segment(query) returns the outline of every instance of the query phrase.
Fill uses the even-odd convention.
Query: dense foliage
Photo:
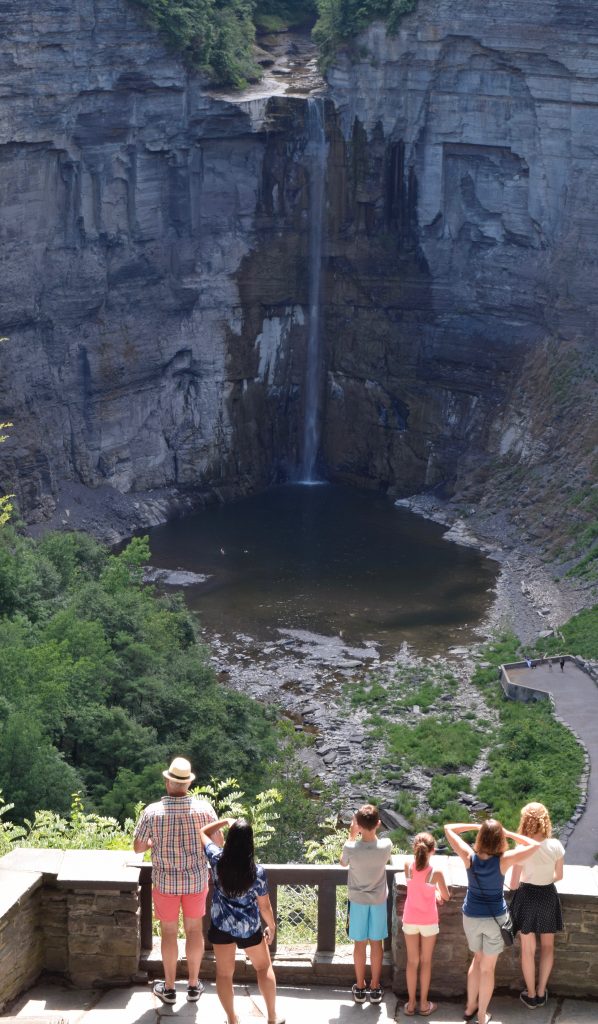
[[[320,50],[324,65],[328,64],[334,57],[339,48],[348,43],[374,20],[386,21],[388,31],[392,34],[396,31],[401,18],[415,9],[417,0],[317,0],[319,13],[319,18],[313,33]]]
[[[311,26],[318,19],[313,33],[320,50],[324,66],[330,63],[339,48],[345,45],[375,19],[385,21],[390,32],[395,32],[401,17],[415,9],[417,0],[142,0],[141,0],[129,0],[142,9],[150,25],[158,30],[172,50],[180,54],[187,65],[205,75],[212,84],[243,88],[250,82],[259,79],[261,72],[255,58],[255,38],[256,26],[262,31],[276,31],[299,26]]]
[[[130,0],[143,10],[149,23],[159,31],[171,49],[181,55],[187,66],[205,75],[212,84],[243,88],[250,82],[259,79],[261,71],[255,59],[255,41],[256,25],[265,30],[274,30],[314,23],[316,15],[315,0],[260,0],[256,5],[255,0]]]
[[[252,18],[254,7],[252,0],[131,0],[143,9],[150,24],[158,29],[172,49],[180,54],[188,65],[206,75],[210,81],[216,84],[231,84],[240,89],[259,76],[259,69],[254,58],[255,27]]]
[[[560,636],[544,639],[538,644],[538,648],[541,652],[549,654],[559,654],[564,651],[571,654],[580,656],[589,660],[598,660],[598,605],[594,605],[592,608],[586,609],[575,615],[564,625],[559,630]]]
[[[252,700],[219,685],[195,636],[194,622],[178,597],[160,597],[142,583],[143,565],[149,558],[147,540],[134,539],[120,555],[113,555],[85,534],[49,534],[38,542],[22,536],[8,525],[0,531],[0,638],[3,654],[0,664],[0,787],[14,807],[15,820],[31,817],[39,807],[63,814],[70,808],[72,792],[82,790],[89,808],[122,819],[132,816],[136,801],[154,799],[163,792],[161,769],[174,754],[185,754],[193,762],[200,782],[234,773],[250,793],[258,790],[278,749],[272,715]]]

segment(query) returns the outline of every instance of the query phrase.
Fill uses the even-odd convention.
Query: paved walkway
[[[598,687],[589,676],[570,661],[566,661],[562,673],[557,662],[550,671],[547,665],[542,664],[533,669],[525,668],[508,668],[508,676],[514,684],[529,686],[552,693],[558,716],[569,725],[585,744],[591,761],[591,767],[586,808],[567,843],[567,859],[569,863],[594,866],[596,862],[595,856],[598,852]]]
[[[188,1005],[185,1000],[186,984],[177,983],[179,997],[174,1007],[166,1007],[153,996],[148,986],[99,992],[84,992],[56,986],[38,985],[25,996],[9,1017],[0,1017],[4,1024],[131,1024],[168,1024],[168,1019],[181,1024],[223,1024],[224,1016],[213,984],[208,984],[198,1004]],[[395,1021],[405,1024],[412,1019],[405,1016],[394,995],[388,994],[383,1005],[354,1006],[347,991],[324,987],[280,988],[279,993],[279,1014],[285,1017],[287,1024],[388,1024]],[[595,1024],[598,1020],[598,1002],[550,999],[547,1006],[533,1011],[533,1024]],[[241,1024],[265,1024],[265,1008],[255,986],[236,988],[237,1010]],[[503,996],[492,999],[492,1024],[531,1024],[532,1018],[529,1011],[514,997]],[[441,1003],[438,1010],[429,1017],[413,1017],[414,1024],[428,1020],[437,1024],[462,1024],[463,1003]]]

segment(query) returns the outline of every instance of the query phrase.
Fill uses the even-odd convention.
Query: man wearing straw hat
[[[176,1003],[175,981],[178,956],[178,932],[179,912],[182,906],[188,970],[187,1001],[196,1002],[204,988],[198,976],[204,949],[202,922],[205,911],[208,886],[208,870],[200,835],[200,828],[218,819],[210,802],[192,797],[187,791],[195,778],[188,760],[177,756],[163,773],[167,796],[145,808],[134,831],[134,849],[136,854],[151,849],[154,912],[160,922],[161,934],[161,948],[165,980],[155,982],[153,992],[164,1004]]]

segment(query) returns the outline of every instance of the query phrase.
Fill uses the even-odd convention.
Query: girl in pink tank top
[[[403,929],[407,950],[407,960],[406,975],[408,999],[404,1006],[405,1015],[412,1016],[416,1011],[416,1000],[418,973],[420,986],[419,1014],[426,1016],[437,1010],[437,1004],[430,1002],[428,996],[431,978],[432,958],[438,932],[438,903],[451,899],[443,873],[431,867],[430,860],[436,849],[433,837],[428,833],[418,833],[413,841],[414,860],[405,863],[407,894],[403,915]]]

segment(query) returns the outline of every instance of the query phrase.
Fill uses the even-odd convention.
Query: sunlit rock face
[[[2,447],[2,479],[32,519],[48,517],[65,483],[114,488],[114,493],[228,497],[292,475],[301,461],[308,304],[309,192],[305,100],[298,96],[213,96],[169,54],[127,0],[6,0],[0,7],[0,179],[2,278],[0,297],[1,373],[0,418],[14,420],[13,439]],[[453,491],[482,458],[501,456],[530,432],[526,409],[509,406],[528,354],[548,339],[591,339],[595,335],[598,240],[598,15],[585,0],[422,1],[393,38],[375,25],[360,40],[354,59],[343,55],[330,73],[326,117],[328,155],[321,294],[322,376],[321,471],[333,477],[406,494],[429,486]]]

